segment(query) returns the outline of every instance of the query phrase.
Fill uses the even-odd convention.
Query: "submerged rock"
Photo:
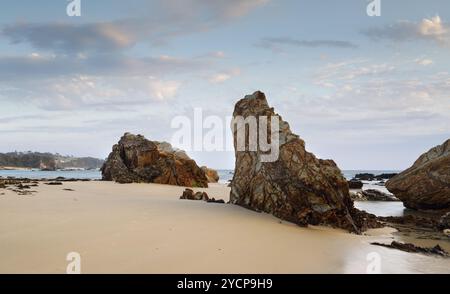
[[[349,188],[352,189],[361,189],[363,187],[363,183],[360,181],[355,179],[351,179],[353,180],[348,181]]]
[[[375,178],[377,180],[385,180],[390,179],[396,176],[397,175],[399,174],[397,173],[381,173],[383,174],[376,175]]]
[[[445,209],[450,208],[450,139],[440,145],[433,148],[419,157],[413,165],[413,166],[389,180],[386,184],[386,188],[404,203],[405,207],[413,209]]]
[[[393,240],[391,244],[386,244],[375,242],[370,243],[373,245],[396,249],[411,253],[417,253],[430,254],[437,255],[445,257],[448,257],[448,253],[442,248],[438,245],[434,247],[430,248],[424,247],[420,247],[410,243],[401,243]]]
[[[253,210],[266,212],[285,220],[304,226],[309,224],[316,225],[327,225],[358,233],[370,227],[379,227],[376,217],[356,209],[350,197],[348,184],[340,170],[332,160],[324,160],[316,158],[313,154],[306,151],[304,141],[290,130],[289,124],[280,117],[279,126],[279,158],[273,162],[262,162],[261,157],[268,153],[262,151],[259,144],[256,151],[249,151],[249,133],[245,134],[246,147],[245,151],[236,150],[238,142],[238,128],[233,128],[234,141],[236,158],[235,171],[231,186],[230,202]],[[237,103],[233,114],[234,118],[240,117],[244,118],[266,116],[269,123],[272,116],[277,116],[273,108],[269,107],[265,95],[261,92],[256,92],[252,95],[248,95]]]
[[[371,181],[373,181],[375,179],[375,175],[371,173],[359,173],[357,174],[356,174],[354,178],[358,180]]]
[[[173,149],[171,145],[167,143],[154,142],[146,139],[143,136],[126,133],[120,140],[118,144],[114,145],[113,149],[101,170],[103,180],[114,181],[121,183],[131,183],[135,182],[154,183],[174,185],[190,187],[208,187],[208,182],[204,172],[196,163],[196,162],[188,157],[185,152],[179,150]]]

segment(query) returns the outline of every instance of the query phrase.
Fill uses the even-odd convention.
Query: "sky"
[[[266,94],[269,104],[290,124],[292,131],[305,140],[307,150],[319,157],[333,159],[341,169],[401,170],[410,166],[419,155],[450,138],[450,1],[381,0],[381,15],[369,17],[366,10],[369,0],[327,1],[307,0],[81,0],[81,16],[69,17],[66,12],[67,0],[2,1],[0,12],[0,152],[19,151],[36,151],[105,158],[124,132],[139,133],[152,140],[170,141],[176,129],[170,126],[176,116],[194,117],[194,109],[201,108],[204,117],[217,116],[225,122],[239,99],[259,89]],[[199,164],[221,169],[234,169],[234,151],[187,151]]]

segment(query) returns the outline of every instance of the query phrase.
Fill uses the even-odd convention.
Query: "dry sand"
[[[391,228],[372,230],[365,236],[357,236],[338,230],[320,227],[303,228],[277,219],[269,215],[258,213],[233,205],[214,204],[198,201],[178,200],[184,188],[152,184],[138,184],[122,185],[109,182],[78,182],[55,186],[40,185],[33,196],[19,196],[10,190],[0,197],[0,273],[65,273],[67,264],[66,255],[73,251],[81,253],[81,269],[83,273],[366,273],[368,253],[377,252],[381,258],[381,272],[386,273],[450,273],[450,259],[407,253],[391,249],[369,245],[373,241],[390,242],[393,237]],[[212,197],[228,200],[229,188],[219,184],[212,184],[210,188],[204,189]],[[68,188],[76,191],[63,191]]]

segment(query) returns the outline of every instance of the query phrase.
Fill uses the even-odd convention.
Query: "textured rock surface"
[[[389,180],[386,184],[386,188],[404,203],[407,208],[416,209],[445,209],[450,208],[450,139],[440,145],[433,148],[419,157],[413,165],[413,166]]]
[[[206,176],[209,183],[217,183],[219,180],[219,176],[217,171],[213,169],[209,168],[205,166],[202,166],[201,168],[204,172]]]
[[[254,210],[270,213],[282,219],[301,225],[328,225],[359,233],[369,227],[380,226],[373,216],[355,209],[349,194],[349,188],[346,180],[339,169],[333,161],[317,159],[313,154],[306,151],[304,141],[291,132],[289,125],[280,118],[280,128],[279,132],[280,150],[278,161],[272,162],[261,162],[262,151],[236,151],[236,161],[234,177],[231,184],[230,202]],[[240,116],[244,117],[253,116],[265,116],[270,117],[276,115],[273,109],[269,107],[265,95],[260,92],[256,92],[252,95],[247,96],[236,104],[233,116]],[[237,145],[237,129],[233,129],[235,149]]]
[[[146,139],[143,136],[126,133],[120,140],[118,144],[114,145],[111,153],[102,168],[102,176],[103,180],[114,181],[121,183],[143,182],[165,184],[192,187],[206,187],[208,186],[205,174],[197,165],[194,160],[190,159],[183,151],[175,150],[167,143],[153,142]]]

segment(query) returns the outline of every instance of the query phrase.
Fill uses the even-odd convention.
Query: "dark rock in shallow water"
[[[386,184],[386,188],[404,203],[405,207],[413,209],[431,209],[438,210],[450,208],[450,139],[440,145],[433,148],[419,157],[413,165],[413,166],[389,180]]]
[[[369,181],[373,181],[375,179],[375,175],[370,173],[359,173],[357,174],[356,174],[354,178],[360,180]]]
[[[365,198],[370,201],[400,201],[392,195],[391,195],[384,193],[378,190],[372,189],[366,189],[368,190],[363,190],[362,193]]]
[[[374,177],[375,179],[380,181],[383,180],[387,180],[392,178],[398,174],[399,173],[382,173],[384,174],[377,175]]]
[[[349,188],[352,189],[361,189],[363,187],[363,183],[360,181],[355,179],[351,179],[353,180],[348,181]]]
[[[150,141],[139,135],[134,135],[127,133],[120,140],[118,144],[114,145],[113,150],[102,168],[102,176],[103,180],[114,181],[121,183],[131,183],[135,182],[154,183],[174,185],[190,187],[208,187],[208,181],[204,172],[196,163],[196,162],[188,157],[185,152],[179,150],[173,149],[170,144]]]
[[[279,155],[278,160],[271,162],[263,162],[262,157],[268,155],[258,147],[256,151],[249,151],[249,133],[245,134],[245,151],[237,150],[238,131],[246,128],[233,128],[236,159],[235,171],[231,186],[230,203],[235,204],[257,211],[263,211],[285,220],[304,226],[309,224],[316,225],[327,225],[358,233],[370,227],[380,226],[375,217],[354,208],[353,203],[350,197],[348,185],[340,170],[332,160],[321,160],[305,150],[305,143],[300,137],[292,133],[288,123],[280,118],[279,139]],[[236,104],[233,117],[254,118],[266,117],[268,122],[271,122],[271,118],[276,116],[274,109],[269,107],[265,95],[260,92],[256,92],[252,95],[247,96]]]
[[[438,245],[434,247],[430,248],[419,247],[409,243],[402,243],[395,241],[394,241],[390,244],[386,244],[375,242],[369,244],[379,246],[396,249],[411,253],[417,253],[430,254],[448,257],[448,253]]]

